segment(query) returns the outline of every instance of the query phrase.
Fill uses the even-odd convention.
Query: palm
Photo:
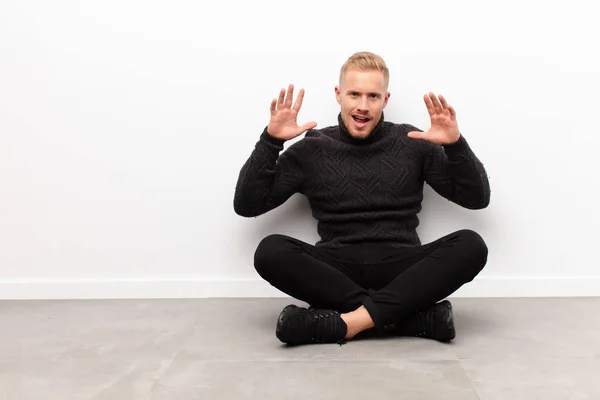
[[[293,93],[294,86],[290,84],[287,93],[287,97],[284,89],[281,90],[278,99],[274,99],[271,103],[271,119],[267,131],[273,136],[281,139],[288,140],[295,138],[304,132],[315,127],[317,123],[313,121],[300,126],[297,123],[297,117],[303,101],[304,93],[304,89],[300,90],[296,103],[292,107]]]
[[[287,137],[290,136],[297,136],[299,129],[297,122],[297,117],[298,113],[294,110],[290,109],[279,109],[273,114],[271,118],[270,125],[274,131],[279,132],[279,135]]]
[[[424,100],[431,120],[431,126],[429,130],[425,132],[414,131],[409,133],[409,137],[413,138],[426,140],[436,144],[448,144],[455,143],[460,137],[460,133],[457,122],[455,110],[446,101],[441,94],[438,99],[432,92],[424,96]]]

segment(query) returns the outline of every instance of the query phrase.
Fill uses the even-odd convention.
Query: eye
[[[374,99],[378,98],[378,95],[374,93],[373,93],[369,95],[371,96],[370,97]]]

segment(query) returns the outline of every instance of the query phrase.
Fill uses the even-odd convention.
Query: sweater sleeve
[[[424,172],[425,181],[439,194],[449,200],[463,207],[470,209],[483,209],[489,205],[490,197],[490,184],[484,166],[472,151],[465,138],[461,135],[458,141],[450,145],[433,145],[425,161]]]
[[[246,217],[254,217],[265,213],[281,205],[295,193],[300,191],[303,183],[303,172],[299,160],[300,141],[291,146],[280,155],[284,147],[284,140],[276,138],[270,135],[265,128],[248,160],[244,164],[239,174],[234,197],[234,210],[238,215]]]

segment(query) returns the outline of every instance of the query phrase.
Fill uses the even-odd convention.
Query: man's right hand
[[[304,93],[304,89],[300,90],[298,97],[293,107],[292,105],[294,85],[290,84],[286,95],[285,89],[281,89],[278,99],[273,99],[270,106],[271,118],[267,130],[271,136],[284,140],[290,140],[300,135],[304,132],[317,126],[317,123],[313,121],[300,126],[297,123],[297,116],[302,104]]]

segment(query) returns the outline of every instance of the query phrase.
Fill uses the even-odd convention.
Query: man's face
[[[343,75],[339,86],[335,88],[336,98],[341,107],[341,115],[344,123],[352,137],[362,139],[367,137],[380,120],[383,110],[386,106],[390,95],[387,91],[387,87],[383,73],[376,70],[364,70],[350,69]]]

